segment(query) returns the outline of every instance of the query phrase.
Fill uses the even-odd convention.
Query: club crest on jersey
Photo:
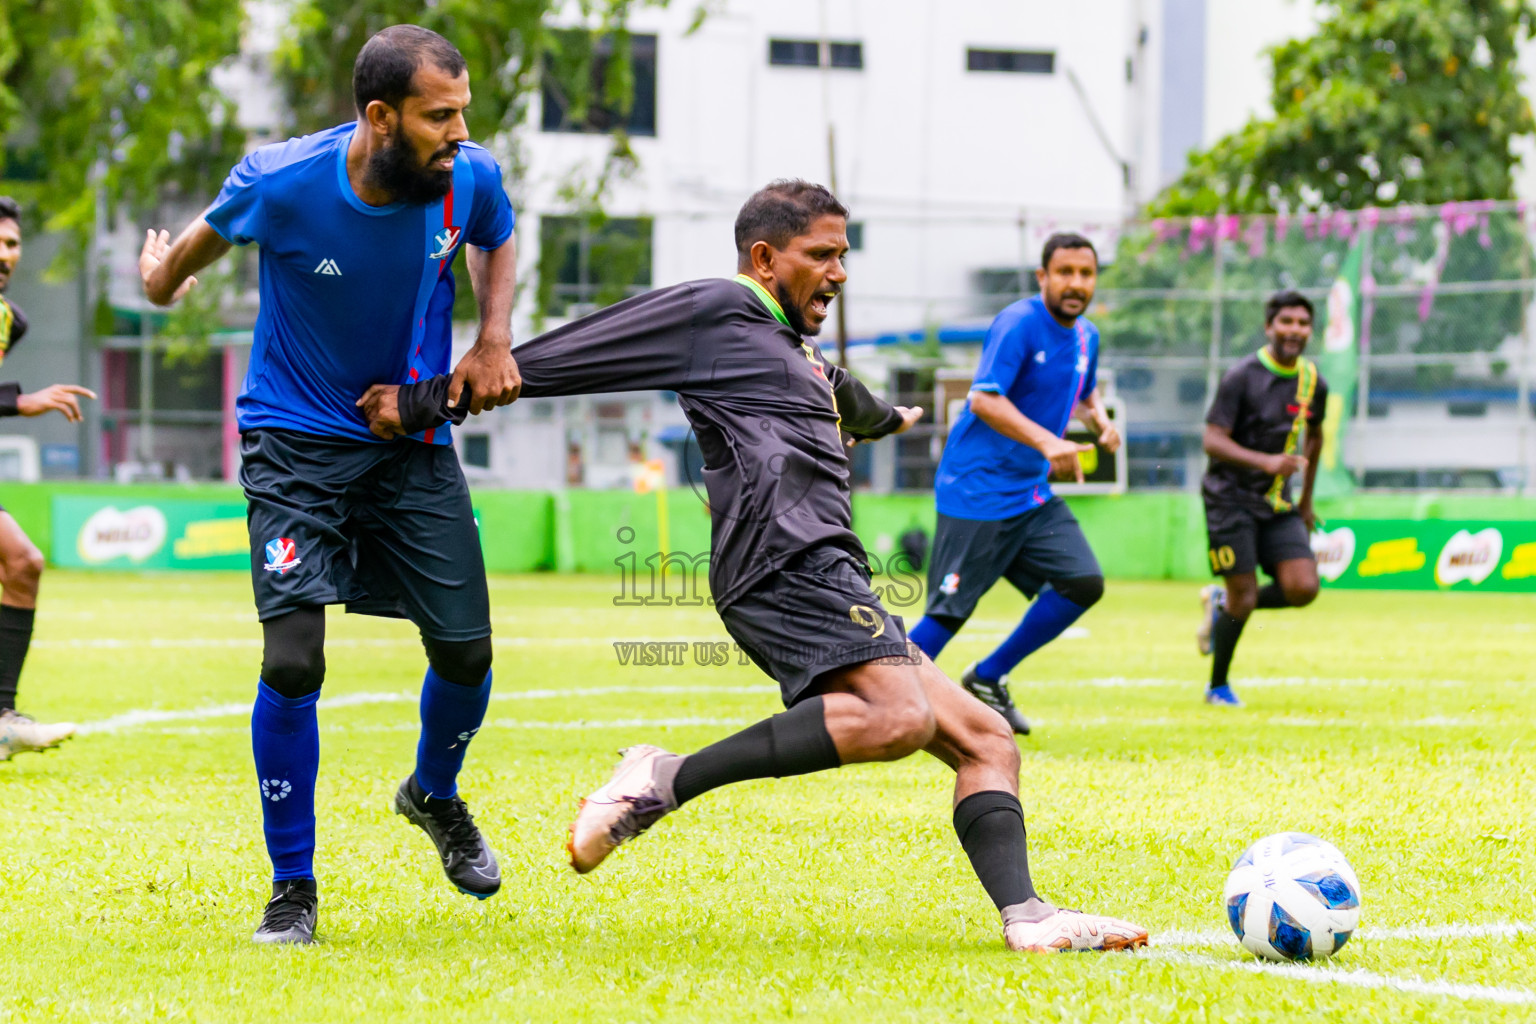
[[[462,227],[450,226],[444,228],[435,235],[433,241],[437,248],[428,258],[433,260],[444,259],[451,253],[457,245],[462,232]]]
[[[949,573],[944,576],[939,590],[946,595],[953,595],[957,593],[960,582],[960,575],[957,573]]]
[[[264,567],[267,572],[276,572],[282,575],[301,564],[301,559],[297,557],[295,542],[289,538],[277,538],[266,543],[265,550],[267,560]]]

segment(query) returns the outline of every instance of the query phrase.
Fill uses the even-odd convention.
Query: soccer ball
[[[1339,850],[1329,843],[1307,833],[1289,832],[1262,838],[1242,854],[1229,874],[1223,896],[1230,925],[1244,948],[1270,961],[1319,959],[1330,957],[1344,946],[1357,926],[1361,903],[1360,888],[1354,872]]]

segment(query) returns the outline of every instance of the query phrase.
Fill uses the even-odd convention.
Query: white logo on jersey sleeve
[[[330,276],[341,276],[341,272],[335,260],[330,258],[326,258],[321,260],[315,269],[313,273]]]

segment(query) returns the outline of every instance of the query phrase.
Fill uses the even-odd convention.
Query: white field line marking
[[[752,720],[745,718],[686,717],[682,718],[635,718],[604,720],[535,721],[516,719],[495,719],[484,722],[482,728],[537,731],[586,731],[606,729],[649,728],[659,729],[709,726],[740,727],[750,724]],[[321,725],[320,732],[324,735],[368,733],[419,733],[420,726],[412,721],[387,724],[357,725]],[[188,726],[145,729],[146,734],[160,736],[179,736],[248,735],[248,729],[240,726]]]
[[[1428,941],[1451,938],[1455,939],[1493,937],[1506,938],[1536,933],[1536,924],[1524,922],[1497,922],[1482,924],[1458,924],[1409,926],[1393,928],[1365,928],[1354,932],[1354,940],[1375,941]],[[1206,931],[1167,931],[1151,937],[1151,946],[1159,948],[1191,948],[1234,945],[1238,941],[1230,929],[1213,929]]]
[[[259,649],[263,646],[262,637],[131,638],[92,637],[34,641],[31,647],[47,649],[102,649],[111,650],[154,649],[198,649],[202,648]],[[493,637],[493,645],[499,647],[584,646],[611,651],[613,642],[631,642],[623,638],[574,637],[498,637]],[[381,648],[405,646],[420,648],[420,640],[414,637],[384,638],[332,638],[326,640],[327,647],[354,648]],[[634,642],[730,642],[726,635],[691,635],[680,636],[644,637]]]
[[[81,734],[111,732],[174,721],[198,721],[216,718],[250,715],[252,708],[251,702],[212,705],[189,709],[145,709],[133,710],[93,722],[82,723],[77,731]],[[493,693],[491,700],[510,701],[573,698],[627,694],[772,694],[778,689],[767,686],[745,686],[723,687],[680,686],[638,687],[613,686],[582,689],[547,689]],[[420,699],[416,693],[364,692],[321,698],[319,708],[326,709],[389,703],[415,703]],[[732,719],[727,724],[733,724],[738,720]]]
[[[541,689],[491,694],[492,701],[564,700],[593,698],[614,695],[776,695],[777,689],[771,686],[615,686],[574,689]],[[78,726],[81,734],[117,731],[177,721],[195,721],[250,714],[250,703],[228,703],[188,709],[137,709]],[[1301,728],[1373,728],[1381,726],[1439,728],[1479,728],[1499,724],[1493,721],[1437,717],[1408,720],[1363,720],[1306,719],[1290,717],[1252,718],[1249,724]],[[1146,716],[1036,717],[1036,724],[1068,729],[1110,727],[1133,728],[1161,728],[1206,724],[1192,718]],[[318,705],[323,709],[394,703],[415,703],[420,699],[416,693],[363,693],[323,698]]]
[[[1472,1001],[1487,1001],[1505,1004],[1536,1004],[1536,991],[1468,983],[1456,983],[1442,980],[1428,981],[1412,976],[1404,977],[1385,975],[1361,969],[1350,971],[1298,964],[1281,964],[1250,960],[1223,960],[1208,956],[1180,951],[1170,951],[1166,953],[1150,953],[1157,959],[1200,966],[1275,976],[1314,983],[1332,984],[1370,989],[1385,989],[1408,994],[1442,996]]]

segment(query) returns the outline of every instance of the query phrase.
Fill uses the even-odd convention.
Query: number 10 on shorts
[[[1233,548],[1229,545],[1225,545],[1218,548],[1211,548],[1208,553],[1213,573],[1219,573],[1231,569],[1235,563],[1235,554]]]

